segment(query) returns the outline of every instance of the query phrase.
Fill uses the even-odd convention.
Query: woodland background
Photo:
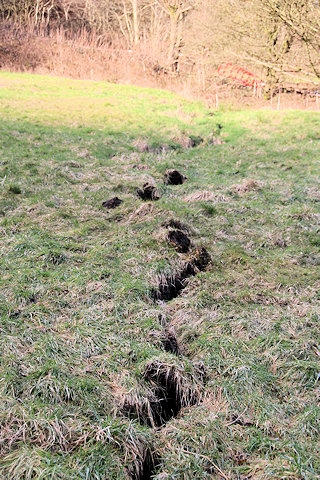
[[[271,99],[281,92],[297,94],[304,98],[313,98],[318,108],[318,91],[317,86],[320,76],[320,6],[318,1],[303,0],[71,0],[0,0],[0,68],[18,71],[28,71],[74,77],[168,88],[203,97],[210,106],[218,103],[220,98],[229,97],[231,91],[243,97],[253,98],[256,103],[259,98]]]

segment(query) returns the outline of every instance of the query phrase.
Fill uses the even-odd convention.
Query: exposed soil
[[[147,183],[145,183],[142,188],[137,190],[137,195],[143,200],[158,200],[160,197],[155,186],[151,184]]]
[[[117,197],[115,197],[103,202],[102,205],[104,207],[108,209],[113,209],[117,207],[122,203],[123,203],[123,200],[122,200]]]
[[[170,231],[169,231],[167,239],[169,243],[170,244],[175,247],[178,252],[182,253],[186,253],[190,250],[191,244],[191,242],[189,238],[185,233],[180,230],[172,230]]]
[[[183,175],[177,170],[173,169],[170,169],[166,171],[164,175],[164,183],[168,185],[180,185],[184,183],[187,179],[188,178]]]

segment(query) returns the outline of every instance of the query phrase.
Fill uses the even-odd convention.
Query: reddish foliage
[[[250,87],[259,86],[263,86],[264,82],[257,76],[253,73],[242,67],[233,64],[230,62],[225,64],[221,64],[218,68],[219,75],[233,80],[243,86]]]

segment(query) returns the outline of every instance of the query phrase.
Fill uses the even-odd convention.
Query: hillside
[[[4,479],[96,479],[162,480],[167,479],[320,479],[319,416],[320,343],[319,338],[319,200],[319,116],[314,112],[212,109],[165,91],[104,83],[0,72],[0,230],[1,234],[0,281],[0,477]],[[182,174],[181,184],[169,184],[173,169]]]

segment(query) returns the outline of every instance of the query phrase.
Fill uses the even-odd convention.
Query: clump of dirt
[[[187,179],[187,177],[183,175],[177,170],[173,169],[169,169],[168,171],[167,169],[164,175],[164,183],[168,185],[180,185],[184,183]]]
[[[163,301],[169,301],[177,297],[182,290],[187,286],[188,278],[195,275],[200,271],[206,270],[205,269],[211,260],[210,255],[204,247],[200,247],[192,255],[190,260],[184,264],[181,269],[171,274],[163,274],[158,277],[158,288],[151,288],[151,296],[154,301],[162,300]]]
[[[191,242],[189,238],[183,231],[179,230],[170,230],[167,237],[168,243],[175,247],[178,252],[182,253],[186,253],[190,250],[191,244]]]
[[[115,197],[103,202],[102,205],[104,207],[108,209],[113,209],[117,207],[123,203],[123,200],[122,200],[117,197]]]
[[[145,183],[142,188],[137,190],[137,195],[143,200],[157,200],[161,197],[160,196],[155,186],[149,183]]]

